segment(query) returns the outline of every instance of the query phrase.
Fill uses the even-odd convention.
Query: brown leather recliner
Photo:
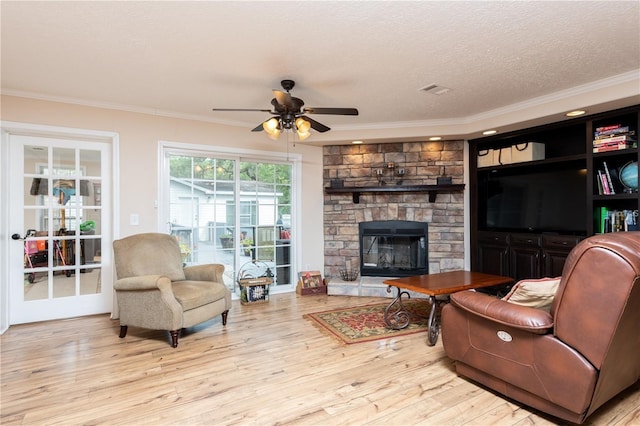
[[[467,291],[451,294],[451,303],[443,308],[441,321],[443,345],[448,356],[455,360],[457,372],[510,398],[567,421],[581,423],[599,407],[640,378],[640,232],[621,232],[590,237],[574,248],[566,261],[561,282],[549,313],[533,308],[516,305],[479,292]]]

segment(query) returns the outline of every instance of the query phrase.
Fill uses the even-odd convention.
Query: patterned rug
[[[337,309],[307,314],[303,317],[309,319],[322,330],[335,337],[345,344],[351,344],[398,337],[427,331],[427,323],[430,310],[430,303],[426,300],[415,300],[403,301],[404,305],[411,314],[412,319],[408,327],[400,330],[392,330],[386,327],[383,317],[385,308],[391,301],[390,302],[346,308]]]

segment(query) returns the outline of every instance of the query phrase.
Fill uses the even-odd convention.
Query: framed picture
[[[302,284],[302,288],[308,288],[319,287],[323,285],[322,275],[320,271],[301,271],[299,274],[299,279]]]

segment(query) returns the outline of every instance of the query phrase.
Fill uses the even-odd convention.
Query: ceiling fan
[[[274,109],[247,109],[213,108],[213,111],[256,111],[269,113],[275,116],[256,126],[252,131],[256,132],[264,130],[273,139],[277,139],[280,134],[283,130],[291,130],[297,133],[300,140],[306,139],[310,134],[310,128],[320,132],[330,131],[329,127],[305,115],[308,114],[351,115],[358,115],[358,110],[355,108],[326,108],[304,107],[304,101],[299,98],[291,96],[290,92],[296,84],[293,80],[285,79],[280,82],[284,91],[273,89],[274,98],[270,101]]]

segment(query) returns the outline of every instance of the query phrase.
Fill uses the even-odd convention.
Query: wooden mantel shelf
[[[352,187],[335,188],[327,187],[325,189],[325,193],[332,194],[351,193],[355,204],[359,204],[360,194],[365,193],[401,192],[417,192],[428,193],[429,198],[429,202],[435,202],[438,193],[451,192],[460,192],[464,190],[465,186],[464,184],[446,184],[442,185],[396,185],[374,186]]]

